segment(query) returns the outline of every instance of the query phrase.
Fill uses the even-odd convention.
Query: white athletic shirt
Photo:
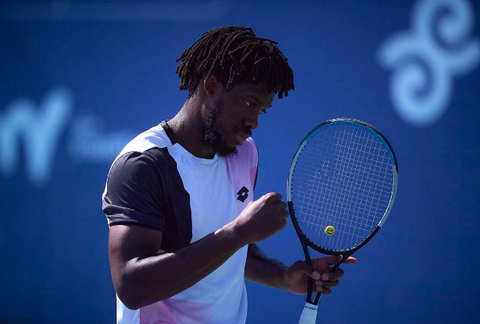
[[[164,251],[169,252],[186,246],[202,238],[235,219],[252,198],[258,166],[258,154],[254,141],[250,138],[242,145],[237,147],[238,154],[227,158],[216,156],[212,159],[204,159],[195,157],[177,143],[167,123],[163,123],[146,131],[128,143],[113,163],[108,176],[103,198],[102,206],[107,218],[109,226],[120,224],[143,226],[163,232],[162,244],[160,253]],[[136,310],[130,310],[117,298],[117,323],[122,324],[141,323],[228,324],[245,323],[247,314],[247,297],[244,279],[244,271],[248,247],[245,246],[228,259],[224,264],[192,287],[172,297]]]

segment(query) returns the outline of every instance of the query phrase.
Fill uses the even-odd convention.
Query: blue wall
[[[115,296],[109,273],[107,249],[108,228],[101,207],[101,196],[108,168],[116,154],[132,136],[175,114],[187,96],[178,90],[175,58],[208,28],[234,24],[252,26],[258,35],[276,40],[294,68],[296,89],[285,99],[277,101],[267,115],[261,117],[260,128],[253,134],[262,155],[256,197],[270,191],[284,193],[288,166],[299,141],[308,130],[326,119],[345,116],[366,120],[384,132],[396,150],[399,163],[399,187],[397,201],[386,225],[370,244],[356,255],[360,262],[355,266],[344,266],[346,274],[331,296],[322,298],[318,323],[468,323],[479,321],[480,283],[478,273],[480,261],[477,251],[479,245],[480,151],[480,26],[480,3],[472,0],[322,1],[190,1],[44,1],[29,2],[0,1],[0,238],[1,250],[0,283],[0,323],[113,323],[115,316]],[[296,323],[303,306],[304,297],[249,283],[249,323]],[[285,230],[259,245],[268,253],[288,263],[304,257],[291,223]]]

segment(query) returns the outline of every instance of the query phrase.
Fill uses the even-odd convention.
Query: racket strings
[[[300,156],[297,161],[292,179],[292,201],[295,201],[295,215],[304,234],[317,245],[330,250],[346,250],[354,247],[366,239],[379,223],[389,202],[392,188],[392,165],[390,161],[390,154],[384,143],[373,132],[357,126],[343,125],[334,127],[328,127],[309,138],[308,144],[304,146]],[[330,236],[325,234],[326,226],[334,226],[335,234]]]

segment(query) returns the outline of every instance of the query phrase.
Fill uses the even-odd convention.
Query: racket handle
[[[315,324],[316,322],[317,315],[318,305],[316,305],[306,302],[299,321],[299,324]]]

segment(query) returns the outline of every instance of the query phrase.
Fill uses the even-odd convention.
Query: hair
[[[239,26],[227,26],[229,27],[214,28],[204,33],[193,45],[186,49],[175,62],[181,62],[175,70],[181,80],[179,90],[188,90],[190,97],[194,94],[202,77],[210,75],[214,75],[229,91],[234,85],[245,83],[256,84],[265,83],[269,91],[278,94],[279,99],[288,95],[288,90],[294,90],[293,73],[287,59],[279,49],[276,42],[269,39],[257,37],[251,28]]]

